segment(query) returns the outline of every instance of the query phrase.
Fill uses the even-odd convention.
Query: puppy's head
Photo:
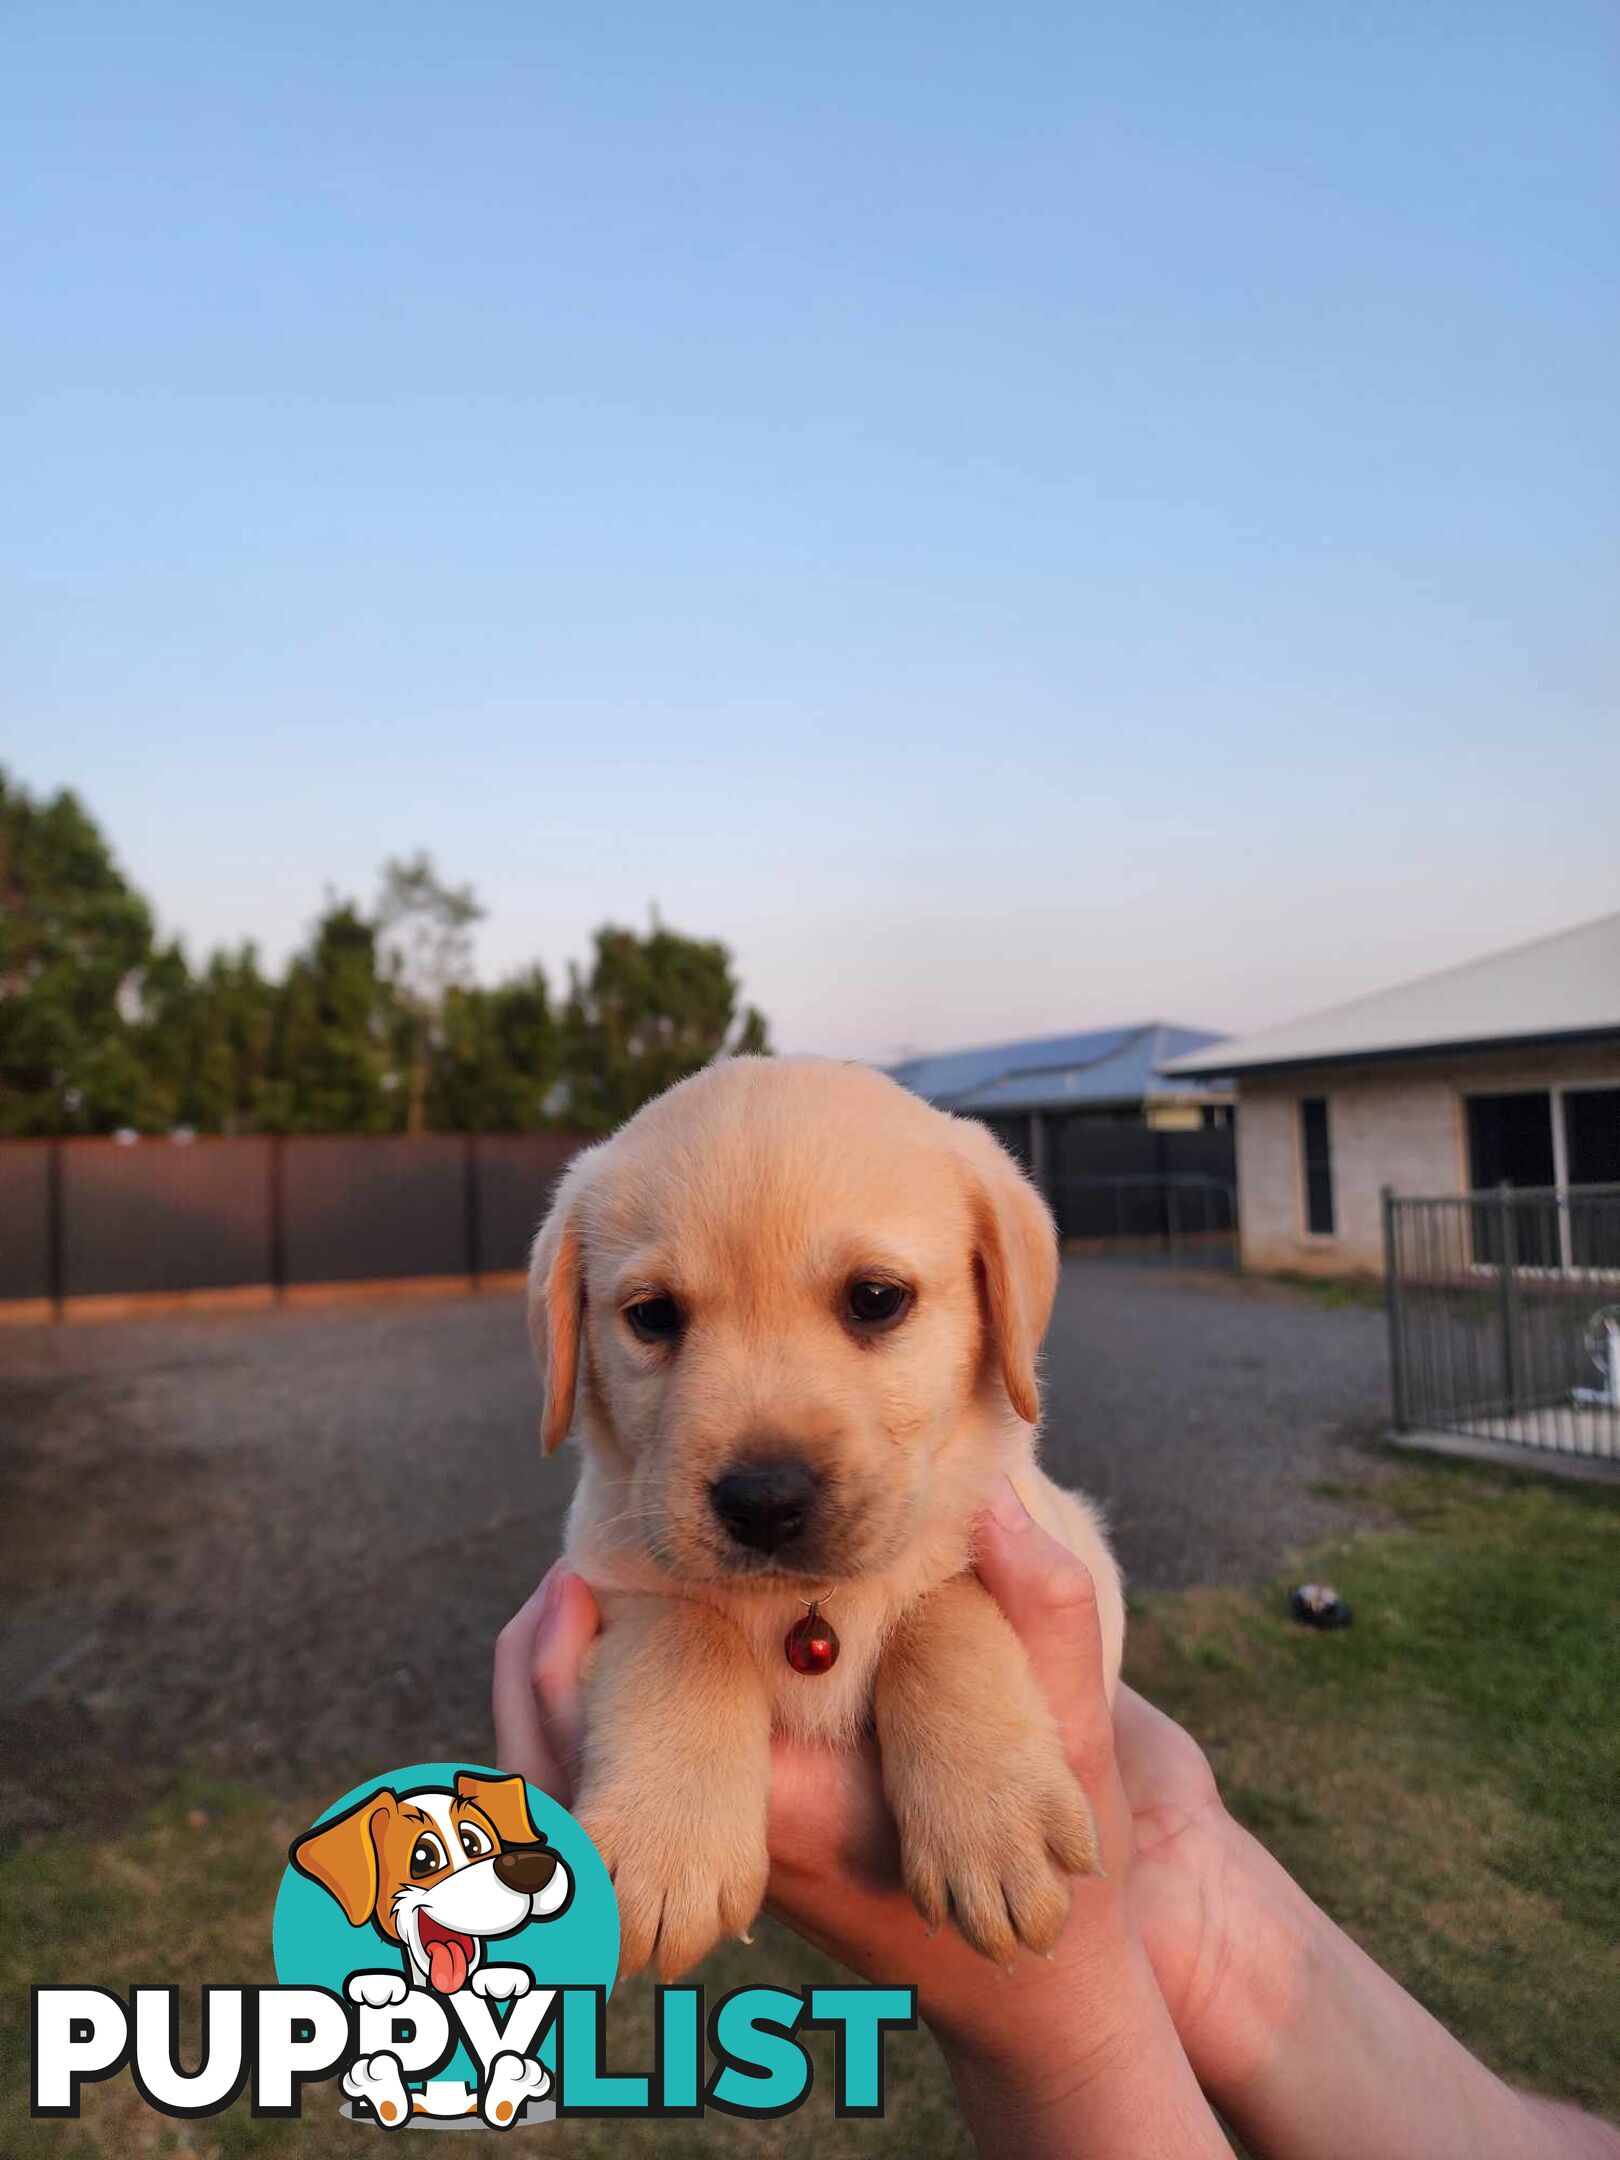
[[[737,1059],[708,1068],[648,1105],[610,1140],[576,1159],[562,1180],[532,1257],[528,1314],[546,1385],[542,1435],[548,1452],[568,1433],[581,1394],[587,1439],[617,1487],[621,1528],[663,1569],[691,1580],[773,1576],[821,1586],[887,1567],[917,1532],[964,1449],[985,1448],[998,1418],[1037,1419],[1035,1362],[1056,1286],[1056,1243],[1049,1211],[1008,1155],[981,1125],[941,1114],[872,1069],[814,1059]]]
[[[401,1944],[446,1994],[458,1991],[486,1938],[512,1933],[533,1918],[555,1917],[571,1896],[571,1879],[559,1856],[546,1846],[530,1817],[522,1778],[457,1774],[454,1790],[422,1790],[402,1797],[379,1788],[344,1814],[298,1838],[290,1852],[292,1863],[335,1898],[353,1927],[370,1923],[388,1940]]]

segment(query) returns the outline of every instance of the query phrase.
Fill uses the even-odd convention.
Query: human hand
[[[985,2021],[987,1965],[951,1928],[929,1931],[903,1888],[895,1828],[885,1802],[877,1746],[837,1751],[778,1738],[773,1747],[768,1909],[855,1971],[918,1984],[924,2013],[939,2030],[971,2032],[981,2049],[993,2044]],[[1122,1955],[1130,1929],[1126,1898],[1132,1869],[1129,1813],[1114,1762],[1093,1590],[1084,1568],[1033,1523],[1008,1484],[983,1519],[979,1538],[981,1578],[1014,1625],[1055,1714],[1067,1759],[1097,1813],[1103,1872],[1076,1884],[1087,1912],[1084,1927],[1072,1919],[1050,1962],[1061,1969],[1066,1989],[1056,1988],[1050,1964],[1024,1957],[989,1997],[1002,2024],[1029,2033],[1028,1993],[1048,2004],[1084,1977],[1093,1989],[1103,1961]],[[580,1741],[580,1668],[598,1623],[594,1599],[580,1579],[557,1567],[503,1633],[497,1648],[494,1690],[498,1761],[567,1801]],[[1085,2022],[1100,2042],[1105,2021],[1094,2015]]]
[[[1300,1902],[1290,1879],[1226,1811],[1204,1750],[1179,1725],[1133,1690],[1121,1685],[1114,1706],[1116,1756],[1131,1815],[1134,1858],[1130,1888],[1130,1912],[1184,2047],[1206,2090],[1219,2094],[1238,2090],[1255,2074],[1299,1997],[1306,1954]]]
[[[1116,2150],[1228,2151],[1190,2079],[1193,2071],[1255,2154],[1309,2153],[1331,2160],[1371,2150],[1423,2150],[1455,2160],[1486,2149],[1514,2160],[1620,2160],[1620,2133],[1557,2103],[1519,2094],[1492,2076],[1320,1912],[1278,1864],[1224,1811],[1202,1751],[1179,1727],[1125,1687],[1116,1694],[1111,1749],[1096,1728],[1097,1703],[1070,1682],[1053,1703],[1067,1726],[1070,1705],[1086,1735],[1080,1772],[1098,1816],[1108,1877],[1078,1886],[1069,1925],[1051,1961],[1029,1959],[1001,1977],[948,1930],[931,1940],[899,1888],[898,1854],[873,1747],[842,1753],[776,1742],[771,1827],[771,1907],[865,1977],[915,1985],[946,2050],[969,2123],[983,2149],[1035,2155]],[[580,1669],[600,1623],[589,1589],[559,1566],[502,1633],[494,1667],[497,1760],[567,1803],[580,1739]],[[1042,1590],[1042,1544],[986,1530],[980,1571],[1045,1675],[1084,1609],[1050,1573]],[[1152,1961],[1147,1993],[1133,1953]],[[1101,1915],[1089,1944],[1079,1934],[1091,1914]]]
[[[1032,1521],[1010,1484],[1000,1480],[976,1535],[977,1574],[1011,1623],[1050,1707],[1069,1769],[1092,1803],[1101,1860],[1098,1874],[1070,1879],[1070,1913],[1048,1959],[1023,1955],[1003,1971],[987,1965],[952,1926],[930,1931],[903,1888],[897,1835],[884,1799],[881,1758],[874,1742],[850,1752],[779,1740],[774,1751],[768,1909],[862,1977],[916,1985],[923,2015],[949,2052],[1033,2071],[1044,2058],[1059,2057],[1070,2074],[1082,2054],[1113,2048],[1135,1998],[1121,1976],[1141,1959],[1127,1908],[1132,1856],[1129,1812],[1115,1762],[1094,1588],[1083,1566]]]
[[[1096,1814],[1104,1872],[1075,1883],[1070,1918],[1049,1959],[1025,1958],[1005,1974],[989,1967],[951,1928],[931,1936],[902,1886],[896,1835],[884,1798],[876,1745],[838,1752],[780,1739],[774,1743],[767,1909],[862,1977],[916,1986],[920,2008],[947,2053],[969,2116],[1022,2121],[1033,2151],[1046,2124],[1062,2148],[1054,2113],[1090,2085],[1092,2109],[1128,2059],[1136,2086],[1132,2110],[1181,2104],[1194,2150],[1202,2140],[1204,2116],[1154,1983],[1135,1917],[1138,1901],[1166,1946],[1181,1940],[1169,1866],[1137,1887],[1130,1783],[1144,1809],[1167,1811],[1157,1843],[1189,1852],[1188,1822],[1171,1826],[1170,1815],[1197,1796],[1197,1747],[1145,1705],[1126,1724],[1141,1740],[1134,1765],[1117,1757],[1103,1682],[1095,1597],[1085,1569],[1033,1523],[1007,1485],[980,1528],[978,1573],[1021,1639],[1053,1708],[1069,1762]],[[497,1760],[567,1801],[580,1740],[580,1665],[598,1624],[594,1601],[579,1579],[557,1568],[503,1632],[495,1661]],[[1157,2061],[1165,2073],[1147,2095],[1140,2085]]]
[[[1195,1740],[1123,1684],[1114,1704],[1114,1761],[1130,1819],[1127,1910],[1172,2016],[1206,2084],[1215,2090],[1241,2080],[1262,2056],[1291,1999],[1293,1964],[1275,1951],[1292,1922],[1293,1902],[1281,1897],[1261,1953],[1254,1909],[1257,1852],[1227,1817],[1207,1761]],[[878,1940],[857,1941],[854,1927],[878,1920],[878,1904],[840,1904],[836,1940],[827,1885],[835,1879],[891,1899],[881,1910],[884,1943],[894,1960],[909,1961],[925,1936],[919,1919],[893,1899],[899,1888],[898,1854],[874,1745],[840,1753],[778,1738],[773,1747],[770,1909],[870,1978],[879,1973]],[[501,1634],[495,1658],[494,1705],[498,1762],[568,1803],[579,1745],[581,1666],[600,1625],[595,1600],[584,1582],[558,1563]],[[1021,1631],[1030,1624],[1017,1594],[1000,1599]],[[981,1959],[963,1968],[963,1984],[983,1986]],[[1004,1541],[984,1547],[991,1576]],[[1042,1664],[1063,1659],[1062,1641],[1054,1641]],[[1122,1872],[1105,1844],[1110,1881]]]

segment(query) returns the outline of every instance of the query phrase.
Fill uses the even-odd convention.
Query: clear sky
[[[1619,30],[1607,0],[1061,5],[353,4],[231,8],[25,0],[6,9],[0,101],[4,518],[0,520],[0,756],[31,785],[77,787],[112,830],[124,864],[195,947],[253,933],[280,959],[332,884],[367,898],[382,856],[424,846],[486,900],[480,971],[564,961],[608,915],[724,935],[783,1044],[876,1054],[1152,1016],[1242,1029],[1620,905]]]

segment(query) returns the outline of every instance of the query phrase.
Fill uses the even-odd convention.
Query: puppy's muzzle
[[[715,1515],[733,1541],[749,1550],[772,1556],[788,1551],[804,1538],[815,1513],[819,1482],[816,1473],[799,1458],[782,1458],[739,1465],[725,1473],[710,1486],[710,1500]]]
[[[558,1855],[545,1845],[508,1847],[495,1856],[493,1866],[496,1878],[504,1887],[525,1895],[535,1895],[550,1883],[558,1865]]]

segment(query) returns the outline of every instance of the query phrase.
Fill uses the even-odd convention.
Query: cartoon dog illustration
[[[401,1795],[380,1787],[337,1818],[298,1838],[289,1853],[292,1864],[336,1899],[352,1926],[370,1925],[404,1953],[405,1970],[352,1973],[346,1987],[351,1999],[377,2009],[404,2002],[412,1987],[450,1997],[467,1990],[488,2001],[518,2000],[534,1985],[526,1967],[487,1962],[484,1945],[564,1912],[574,1892],[570,1871],[531,1821],[523,1779],[460,1772],[452,1789],[421,1789]],[[540,2063],[509,2050],[498,2054],[476,2101],[461,2086],[430,2088],[426,2096],[407,2094],[397,2057],[388,2052],[360,2059],[342,2079],[350,2098],[366,2100],[385,2127],[401,2128],[411,2115],[480,2112],[493,2128],[511,2127],[527,2099],[545,2093],[550,2081]]]

